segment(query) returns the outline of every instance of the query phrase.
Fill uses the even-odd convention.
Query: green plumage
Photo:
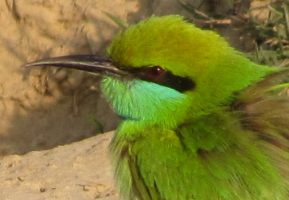
[[[111,144],[111,150],[122,199],[159,200],[282,200],[288,199],[289,159],[289,99],[288,95],[289,71],[255,64],[233,49],[219,36],[213,32],[200,30],[193,25],[186,22],[179,16],[168,16],[164,17],[153,17],[127,29],[115,38],[108,50],[109,57],[119,66],[126,68],[137,68],[155,66],[160,66],[178,77],[187,77],[194,81],[197,86],[183,93],[153,82],[136,79],[127,79],[106,77],[102,82],[102,89],[106,97],[117,113],[125,119],[119,127]]]

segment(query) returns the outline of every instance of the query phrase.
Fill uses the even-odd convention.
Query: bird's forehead
[[[189,72],[192,66],[197,67],[202,67],[206,65],[208,61],[207,57],[215,58],[219,56],[212,55],[220,51],[212,48],[214,46],[221,48],[220,45],[211,45],[214,42],[220,42],[218,37],[215,33],[204,31],[185,21],[179,16],[167,16],[165,17],[152,17],[135,25],[130,27],[115,38],[108,49],[109,56],[117,63],[124,66],[135,67],[141,67],[153,65],[159,65],[168,70],[178,75],[182,75]]]
[[[130,27],[126,30],[117,36],[113,41],[108,51],[111,57],[115,60],[124,62],[124,61],[128,62],[138,58],[138,56],[145,57],[148,59],[152,57],[156,59],[162,55],[167,55],[171,51],[176,48],[181,44],[185,45],[186,38],[182,31],[183,29],[189,25],[183,21],[181,17],[175,16],[169,16],[165,17],[153,17],[147,20],[141,22],[136,25]]]

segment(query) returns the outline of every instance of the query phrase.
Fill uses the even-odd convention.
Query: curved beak
[[[25,64],[24,67],[28,67],[41,66],[39,67],[51,66],[63,68],[67,68],[74,69],[91,72],[94,73],[102,74],[116,76],[121,76],[128,75],[129,73],[115,66],[111,60],[109,58],[96,56],[94,55],[68,55],[70,56],[65,56],[50,58],[38,60],[30,63]]]

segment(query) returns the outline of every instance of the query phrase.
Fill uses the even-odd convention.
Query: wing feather
[[[287,180],[289,186],[289,70],[285,69],[276,74],[272,74],[256,84],[248,88],[239,95],[238,100],[234,103],[233,107],[235,111],[240,112],[240,118],[244,127],[257,134],[257,137],[262,146],[275,164],[280,169],[283,176],[288,177]]]

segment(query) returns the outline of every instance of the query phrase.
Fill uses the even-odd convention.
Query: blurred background
[[[114,129],[120,120],[113,113],[110,107],[101,96],[98,85],[100,77],[89,75],[82,72],[63,69],[48,68],[42,69],[25,69],[20,66],[27,62],[42,58],[72,54],[105,54],[105,50],[114,35],[121,30],[121,24],[133,24],[152,15],[178,14],[183,16],[189,21],[202,28],[215,30],[225,37],[230,44],[256,62],[270,65],[289,66],[289,1],[285,0],[147,0],[73,0],[66,1],[54,0],[1,0],[0,5],[0,22],[1,26],[0,41],[0,156],[12,154],[23,154],[30,151],[46,149],[76,141]]]

